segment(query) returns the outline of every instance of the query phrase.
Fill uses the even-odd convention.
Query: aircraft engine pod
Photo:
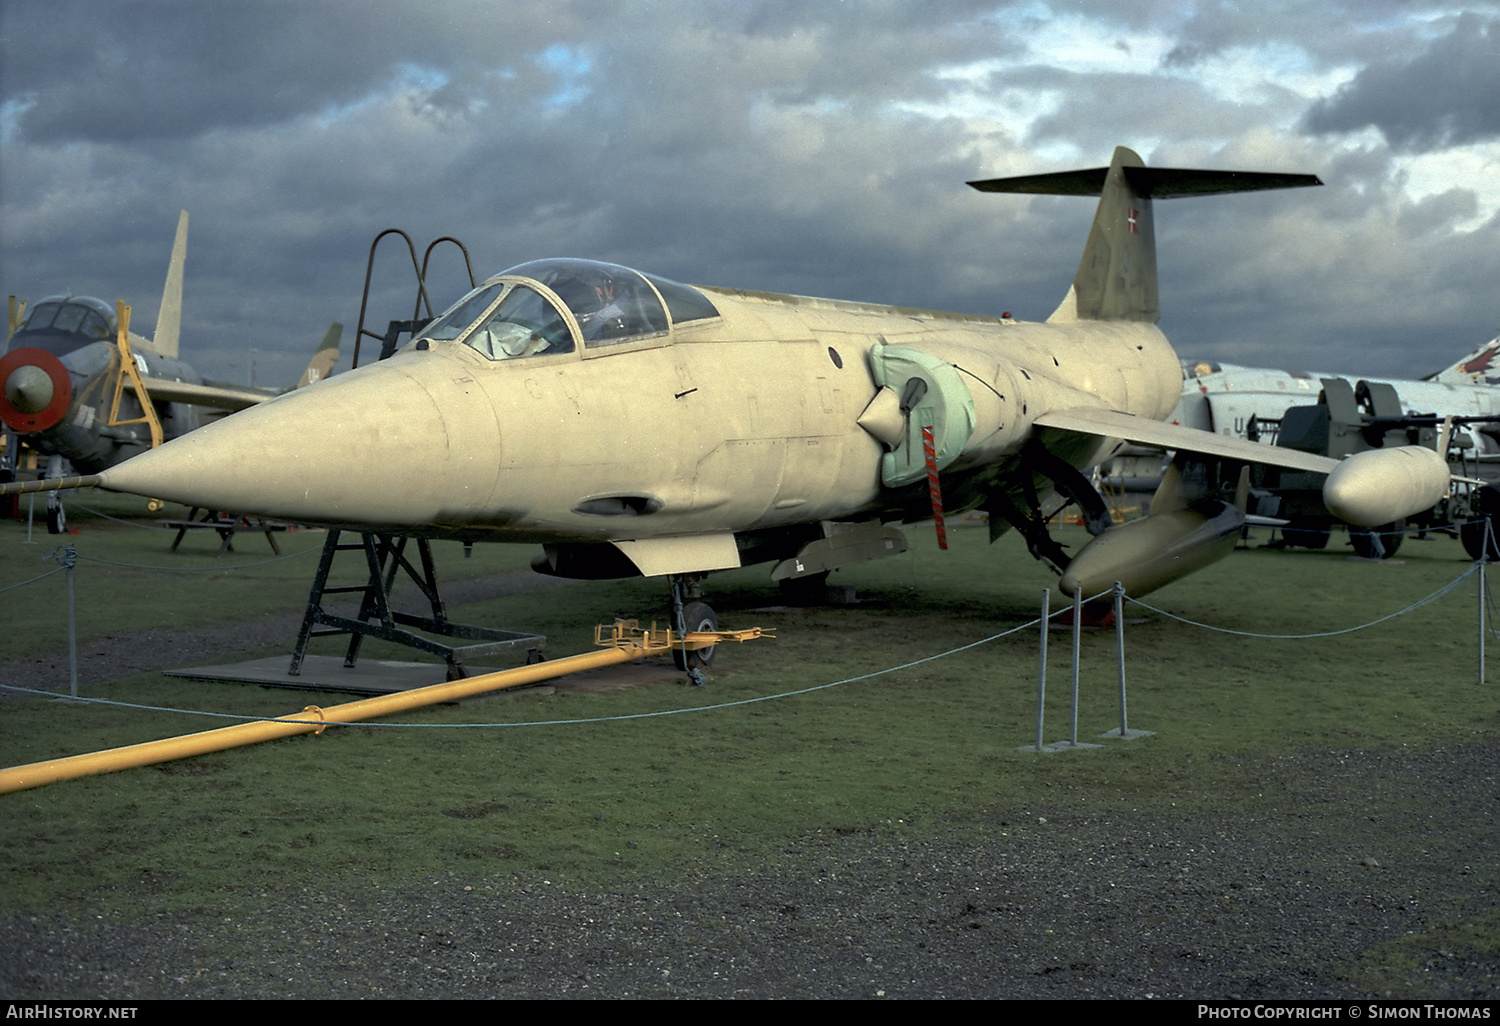
[[[1236,546],[1245,516],[1231,504],[1218,500],[1203,500],[1169,513],[1156,514],[1105,530],[1082,548],[1069,564],[1060,579],[1060,589],[1070,597],[1078,587],[1087,598],[1112,588],[1116,582],[1123,584],[1128,595],[1143,595],[1219,560]]]
[[[1432,507],[1446,495],[1450,481],[1447,463],[1435,450],[1414,446],[1370,450],[1352,455],[1338,464],[1329,474],[1323,490],[1324,500],[1329,511],[1342,520],[1360,527],[1374,527],[1401,521],[1418,512]]]
[[[0,399],[0,418],[7,427],[21,434],[45,431],[60,422],[68,410],[73,394],[70,374],[58,357],[38,348],[27,347],[13,351],[0,360],[0,384],[3,388],[3,395]]]

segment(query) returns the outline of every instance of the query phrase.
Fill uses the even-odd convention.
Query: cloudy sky
[[[1325,188],[1158,203],[1163,328],[1183,355],[1360,374],[1420,377],[1500,332],[1500,4],[1380,0],[1279,3],[770,0],[234,0],[0,0],[0,292],[32,300],[63,290],[130,302],[143,334],[153,327],[178,209],[191,211],[182,354],[212,377],[289,384],[329,321],[346,322],[346,366],[370,241],[385,227],[403,227],[421,246],[443,234],[464,240],[480,278],[537,256],[595,256],[692,282],[1040,319],[1050,314],[1072,280],[1093,208],[1087,199],[980,195],[965,180],[1100,165],[1120,143],[1160,166],[1316,172]],[[371,321],[411,316],[410,261],[393,246],[379,254]],[[445,307],[467,284],[454,250],[434,258],[433,300]]]

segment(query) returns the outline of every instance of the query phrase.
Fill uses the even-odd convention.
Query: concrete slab
[[[164,675],[210,681],[254,684],[299,689],[373,695],[397,692],[444,682],[447,673],[443,664],[361,659],[354,668],[345,668],[342,657],[317,656],[309,655],[304,658],[300,676],[291,676],[288,672],[290,655],[282,655],[237,663],[166,670]],[[472,673],[492,672],[495,667],[470,667]]]
[[[1074,743],[1069,741],[1060,741],[1043,744],[1039,750],[1034,744],[1018,746],[1019,751],[1039,751],[1051,753],[1055,752],[1078,751],[1103,747],[1097,744],[1081,742]]]
[[[300,676],[288,675],[289,654],[231,664],[192,667],[162,671],[165,675],[208,681],[367,695],[387,694],[446,682],[445,664],[361,659],[353,669],[344,666],[342,657],[306,655]],[[605,691],[642,685],[686,681],[686,675],[675,668],[669,655],[576,673],[536,685],[575,691]],[[469,666],[471,677],[506,667]]]

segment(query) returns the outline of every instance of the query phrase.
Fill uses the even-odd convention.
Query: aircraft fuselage
[[[221,507],[303,522],[355,528],[395,528],[418,534],[535,542],[593,542],[750,533],[821,520],[913,518],[928,514],[925,486],[892,487],[883,481],[882,460],[892,447],[859,425],[860,417],[880,390],[871,364],[881,352],[917,351],[956,371],[964,394],[946,398],[972,404],[973,420],[941,468],[960,495],[965,474],[1004,475],[1006,459],[1032,434],[1031,419],[1044,410],[1093,404],[1159,421],[1177,399],[1181,380],[1178,359],[1154,324],[1028,323],[821,300],[703,289],[719,312],[631,342],[498,361],[456,341],[412,345],[380,362],[266,403],[192,435],[191,496],[132,477],[130,489],[153,488],[162,498],[199,501],[208,492]],[[1106,456],[1111,445],[1090,442],[1063,457],[1083,468]],[[143,473],[172,447],[130,465]]]

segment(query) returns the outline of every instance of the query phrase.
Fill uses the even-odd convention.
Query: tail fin
[[[13,295],[9,297],[7,342],[16,332],[19,326],[24,320],[27,303],[19,300]]]
[[[1500,355],[1500,338],[1496,338],[1467,354],[1456,363],[1423,379],[1440,383],[1458,385],[1487,385],[1500,383],[1500,367],[1493,366]]]
[[[179,339],[182,304],[183,282],[188,223],[188,212],[184,209],[180,214],[163,294],[151,347],[163,357],[175,359],[179,356]]]
[[[301,388],[330,376],[338,360],[343,327],[342,323],[334,322],[325,334],[319,346],[306,368],[295,388]]]
[[[968,182],[979,191],[1035,194],[1101,196],[1080,265],[1069,294],[1049,320],[1112,320],[1158,322],[1159,316],[1152,199],[1321,185],[1321,180],[1312,175],[1158,168],[1147,168],[1139,156],[1128,148],[1116,147],[1110,167]]]

